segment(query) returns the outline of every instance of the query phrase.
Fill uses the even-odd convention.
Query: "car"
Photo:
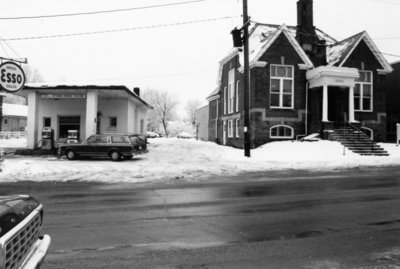
[[[130,159],[137,153],[134,149],[134,146],[130,140],[129,136],[125,134],[97,134],[90,136],[81,143],[69,144],[62,144],[58,146],[58,155],[61,156],[66,155],[67,159],[72,160],[81,157],[107,157],[114,161],[119,161],[122,157],[126,159]]]
[[[186,132],[182,132],[178,134],[177,137],[177,138],[188,139],[192,138],[194,137],[190,134]]]
[[[40,235],[43,221],[43,206],[39,201],[28,195],[12,195],[10,196],[0,196],[0,268],[9,269],[18,269],[39,268],[43,261],[47,253],[51,240],[50,235]]]
[[[146,132],[146,137],[149,138],[157,138],[161,136],[157,133],[149,131]]]
[[[128,137],[130,142],[132,143],[134,149],[134,153],[137,154],[141,154],[146,153],[148,152],[147,145],[148,144],[146,135],[138,134],[127,134]]]

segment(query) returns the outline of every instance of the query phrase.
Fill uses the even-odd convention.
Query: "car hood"
[[[18,224],[36,208],[41,204],[37,200],[30,196],[24,195],[13,195],[11,196],[0,196],[0,237],[2,236]]]

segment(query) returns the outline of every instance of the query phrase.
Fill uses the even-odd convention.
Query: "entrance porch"
[[[356,123],[354,105],[354,91],[355,81],[359,76],[358,70],[355,68],[333,67],[322,66],[317,68],[307,71],[306,75],[308,82],[308,103],[310,104],[308,109],[309,113],[309,130],[312,132],[317,132],[323,134],[336,128],[344,126],[348,123]]]

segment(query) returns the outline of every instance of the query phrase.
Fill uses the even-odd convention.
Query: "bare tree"
[[[35,83],[44,82],[44,80],[39,70],[29,65],[23,65],[22,68],[25,74],[26,79],[26,83]]]
[[[177,116],[175,111],[178,104],[179,103],[176,97],[172,95],[166,91],[161,91],[153,89],[149,89],[142,94],[144,100],[153,106],[153,110],[149,114],[148,119],[149,125],[149,129],[154,131],[157,130],[159,125],[161,124],[164,130],[166,136],[168,137],[169,133],[168,126],[168,121],[172,120]]]
[[[189,100],[186,105],[185,108],[186,112],[192,126],[195,126],[195,114],[196,110],[200,107],[202,103],[200,100],[195,99],[193,100]]]

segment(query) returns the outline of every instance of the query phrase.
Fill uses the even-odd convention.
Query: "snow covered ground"
[[[248,171],[252,172],[274,170],[301,169],[326,171],[338,169],[368,166],[387,166],[400,164],[400,148],[393,144],[381,144],[391,155],[387,157],[366,157],[355,154],[346,149],[337,142],[329,141],[306,142],[286,141],[270,143],[251,151],[252,158],[245,158],[242,150],[218,145],[211,142],[198,141],[191,139],[163,138],[149,139],[149,153],[135,157],[133,160],[126,160],[119,162],[112,162],[107,159],[101,160],[93,160],[89,159],[69,161],[64,158],[59,159],[53,156],[31,156],[7,155],[0,176],[0,182],[13,181],[66,181],[77,180],[107,182],[145,182],[178,180],[183,181],[197,181],[213,175],[234,175]],[[23,138],[0,140],[0,148],[13,147],[25,147],[27,141]]]

